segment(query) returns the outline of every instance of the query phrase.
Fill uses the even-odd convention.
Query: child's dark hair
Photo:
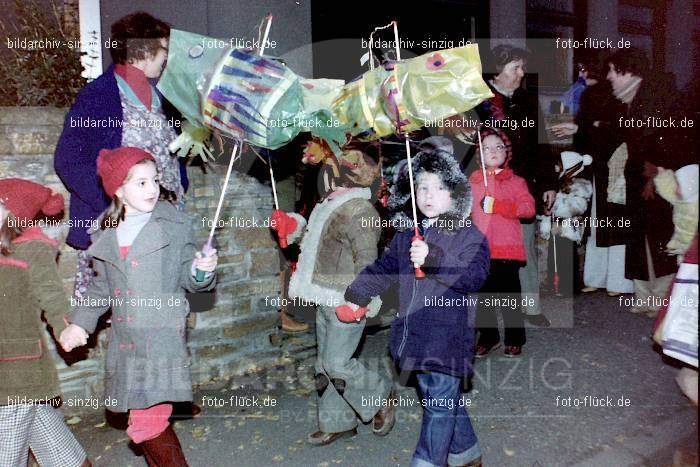
[[[422,175],[429,173],[437,175],[440,180],[450,192],[450,196],[454,199],[462,196],[466,197],[469,190],[467,185],[459,178],[452,176],[451,171],[451,166],[445,164],[444,159],[433,157],[425,157],[420,168],[416,171],[415,178],[416,183],[418,183]],[[427,154],[428,151],[423,152]]]
[[[9,256],[12,252],[12,241],[20,235],[22,231],[18,226],[10,226],[11,222],[12,214],[8,212],[6,217],[0,226],[0,255]]]
[[[103,215],[100,221],[100,229],[103,230],[110,228],[116,228],[125,217],[125,205],[115,193],[112,202]],[[173,203],[178,199],[175,193],[166,189],[160,184],[160,189],[159,200],[164,200]],[[149,163],[156,164],[152,159],[144,159],[135,164],[132,168],[138,165]],[[130,174],[125,180],[124,183],[128,182],[130,178]]]
[[[111,26],[111,39],[117,46],[110,49],[113,62],[117,64],[125,64],[133,61],[145,59],[149,56],[155,56],[161,46],[160,39],[168,39],[170,35],[170,25],[144,12],[135,12],[120,19]]]

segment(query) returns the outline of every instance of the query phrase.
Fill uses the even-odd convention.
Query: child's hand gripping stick
[[[414,264],[414,268],[415,278],[417,279],[421,279],[425,278],[425,274],[420,267],[416,264]],[[412,238],[412,242],[417,240],[421,240],[422,241],[424,239],[422,235],[421,236],[417,227],[416,227],[414,232],[414,236]]]
[[[205,257],[209,256],[214,250],[212,247],[210,242],[207,242],[204,246],[201,251],[201,256]],[[195,277],[198,282],[200,282],[204,281],[206,272],[199,269],[196,270],[196,275]]]

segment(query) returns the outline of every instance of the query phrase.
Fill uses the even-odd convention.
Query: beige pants
[[[669,294],[670,288],[676,274],[671,274],[657,278],[654,273],[653,264],[648,242],[646,242],[646,250],[648,274],[649,280],[645,281],[634,279],[634,285],[635,301],[638,305],[635,306],[636,311],[649,312],[660,311],[664,298]]]

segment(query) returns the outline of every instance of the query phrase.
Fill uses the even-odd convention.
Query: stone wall
[[[191,295],[190,300],[195,318],[191,320],[188,341],[192,357],[192,375],[195,383],[225,379],[261,368],[286,362],[286,356],[296,352],[288,346],[306,350],[304,357],[313,349],[313,335],[307,332],[302,339],[295,338],[290,345],[290,339],[269,339],[276,332],[278,310],[269,305],[270,299],[278,297],[280,289],[279,275],[281,255],[266,223],[272,209],[272,195],[269,187],[248,176],[233,171],[221,216],[222,222],[216,234],[219,259],[217,290],[213,293]],[[0,178],[20,177],[44,184],[61,193],[68,199],[68,195],[53,169],[53,152],[62,129],[65,110],[52,108],[0,108]],[[102,392],[103,356],[108,332],[102,331],[86,358],[67,356],[70,366],[55,354],[65,398],[97,397]],[[204,244],[209,231],[209,223],[214,214],[225,172],[226,166],[212,164],[205,172],[199,167],[189,167],[190,185],[187,202],[187,210],[193,218],[198,244]],[[62,243],[59,260],[59,269],[67,293],[71,294],[77,258],[75,250]],[[49,232],[55,237],[65,239],[67,225]]]

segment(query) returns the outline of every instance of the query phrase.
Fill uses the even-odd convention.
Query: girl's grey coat
[[[193,241],[193,221],[169,203],[161,201],[156,206],[150,219],[134,241],[125,260],[120,257],[115,228],[94,233],[88,253],[93,256],[96,275],[80,305],[73,313],[71,322],[92,333],[100,316],[111,307],[112,311],[108,350],[106,359],[105,396],[114,400],[111,411],[124,412],[130,409],[145,408],[165,401],[192,401],[189,354],[186,345],[186,317],[189,311],[189,305],[185,297],[185,291],[195,292],[211,290],[215,283],[214,275],[198,283],[192,275],[191,268],[197,249]]]

